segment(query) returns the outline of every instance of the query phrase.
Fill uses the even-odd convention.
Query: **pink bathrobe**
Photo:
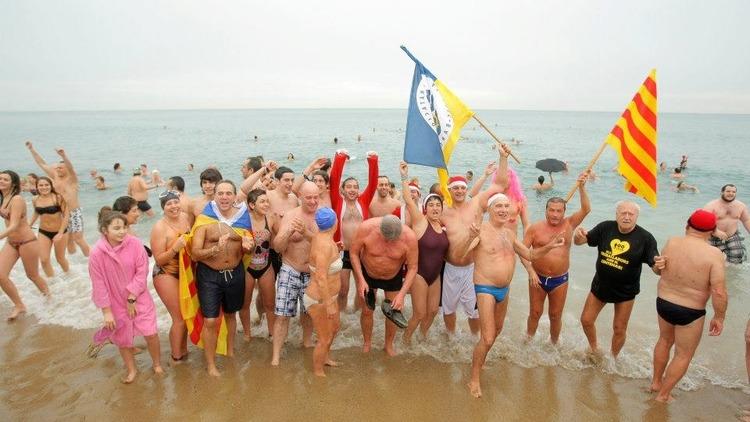
[[[148,258],[144,247],[136,237],[127,235],[119,246],[113,247],[104,236],[96,243],[90,254],[89,261],[89,273],[92,283],[92,300],[98,308],[110,307],[116,324],[114,331],[110,334],[105,327],[94,338],[109,337],[113,343],[119,347],[133,347],[133,340],[136,335],[149,336],[157,333],[155,304],[147,288]],[[132,293],[136,298],[136,316],[132,320],[127,314],[127,297]]]

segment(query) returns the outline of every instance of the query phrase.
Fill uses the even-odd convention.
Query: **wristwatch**
[[[134,304],[136,303],[136,299],[134,299],[128,298],[127,301],[129,304]]]

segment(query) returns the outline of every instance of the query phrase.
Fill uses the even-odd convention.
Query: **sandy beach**
[[[281,368],[271,368],[268,363],[271,351],[271,343],[260,338],[239,345],[234,360],[219,359],[224,376],[217,380],[206,376],[201,351],[192,346],[189,361],[174,367],[165,364],[166,376],[153,376],[147,354],[136,357],[140,372],[134,385],[121,385],[122,362],[115,347],[109,345],[94,360],[84,355],[93,330],[80,330],[52,325],[39,325],[33,316],[26,316],[13,323],[2,323],[4,335],[0,336],[1,385],[0,414],[4,420],[82,420],[99,418],[146,420],[198,417],[206,420],[412,420],[736,420],[750,404],[747,395],[740,390],[709,386],[691,392],[675,391],[677,402],[670,405],[657,404],[646,390],[649,382],[608,375],[596,370],[571,371],[557,367],[523,368],[503,360],[488,362],[483,379],[484,397],[473,399],[465,388],[470,365],[441,363],[429,357],[404,354],[390,360],[378,349],[364,356],[355,348],[333,351],[333,357],[345,365],[328,370],[328,377],[320,380],[311,374],[311,352],[288,344]],[[168,360],[166,337],[162,335],[162,354],[164,361]]]

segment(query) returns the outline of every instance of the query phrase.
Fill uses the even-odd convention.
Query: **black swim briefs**
[[[216,318],[220,315],[220,306],[225,313],[233,313],[238,311],[242,308],[244,301],[245,281],[244,268],[241,262],[233,269],[218,271],[204,264],[199,262],[196,269],[196,283],[198,295],[202,312],[205,318]]]

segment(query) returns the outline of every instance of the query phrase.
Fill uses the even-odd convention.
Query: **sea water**
[[[398,181],[398,163],[402,157],[406,111],[392,109],[280,110],[222,110],[0,113],[0,169],[11,169],[22,175],[31,172],[42,174],[23,144],[29,139],[48,162],[58,161],[54,148],[63,146],[79,174],[87,238],[92,245],[99,237],[96,231],[96,211],[125,193],[132,169],[143,163],[166,179],[177,174],[186,180],[188,195],[200,195],[198,173],[207,166],[216,165],[225,177],[239,182],[241,163],[246,156],[261,155],[300,172],[314,157],[331,156],[337,148],[346,148],[352,157],[345,171],[366,183],[366,151],[375,150],[380,156],[380,172]],[[653,208],[637,198],[642,207],[638,223],[653,233],[661,248],[670,236],[683,234],[687,215],[719,195],[721,186],[729,182],[738,185],[738,200],[748,200],[747,135],[750,131],[749,115],[662,114],[658,123],[658,162],[665,161],[670,169],[678,165],[682,154],[690,156],[685,181],[700,188],[700,193],[675,193],[668,172],[658,175],[658,208]],[[522,163],[510,162],[521,176],[529,202],[530,220],[543,219],[545,201],[553,195],[565,196],[613,126],[619,114],[603,112],[517,111],[477,110],[477,114],[499,137],[521,139],[521,144],[511,146]],[[575,371],[594,365],[585,358],[586,340],[578,320],[594,273],[595,248],[572,246],[571,275],[560,344],[554,348],[549,342],[547,315],[543,316],[536,336],[528,345],[524,342],[529,292],[525,270],[517,264],[505,326],[488,360],[507,359],[523,367],[558,365]],[[750,265],[742,264],[727,267],[729,306],[722,336],[704,338],[680,388],[693,389],[709,382],[733,389],[745,385],[744,332],[748,317]],[[91,329],[101,324],[101,314],[91,302],[86,260],[79,253],[70,257],[72,268],[68,275],[59,274],[49,280],[53,298],[45,304],[25,275],[19,261],[10,274],[30,310],[44,324],[53,324]],[[629,327],[627,341],[618,361],[607,357],[598,369],[630,378],[650,377],[652,352],[658,333],[655,303],[657,277],[645,266]],[[612,171],[616,164],[616,154],[608,148],[594,168],[599,178],[586,184],[593,209],[582,225],[589,229],[600,221],[614,218],[614,205],[618,200],[635,198],[622,190],[622,178]],[[471,168],[478,178],[488,162],[498,159],[490,135],[472,120],[465,126],[449,166],[452,174],[462,174]],[[470,362],[474,339],[465,326],[453,339],[445,337],[439,315],[429,337],[401,350],[408,354],[429,355],[442,362]],[[529,188],[542,173],[533,166],[537,159],[557,158],[568,162],[569,174],[554,174],[555,189],[540,196]],[[334,345],[335,349],[361,345],[358,314],[342,313],[342,329]],[[597,323],[600,346],[606,350],[611,338],[612,306],[606,306]],[[434,169],[411,165],[410,175],[418,176],[424,192],[436,178]],[[169,316],[149,283],[159,311],[158,323],[162,333],[169,329]],[[137,235],[146,242],[156,218],[142,218],[136,228]],[[111,189],[97,192],[88,172],[95,168]],[[376,312],[374,345],[383,344],[382,316]],[[264,324],[253,328],[255,336],[267,335]],[[578,196],[571,200],[568,212],[579,209]],[[123,174],[113,174],[112,164],[122,163]],[[157,192],[152,192],[150,202],[158,213]],[[299,332],[294,327],[289,340],[299,342]],[[709,303],[707,320],[714,315]],[[187,171],[188,163],[194,164],[195,171]],[[297,160],[285,159],[291,151]],[[3,294],[0,301],[10,303]]]

